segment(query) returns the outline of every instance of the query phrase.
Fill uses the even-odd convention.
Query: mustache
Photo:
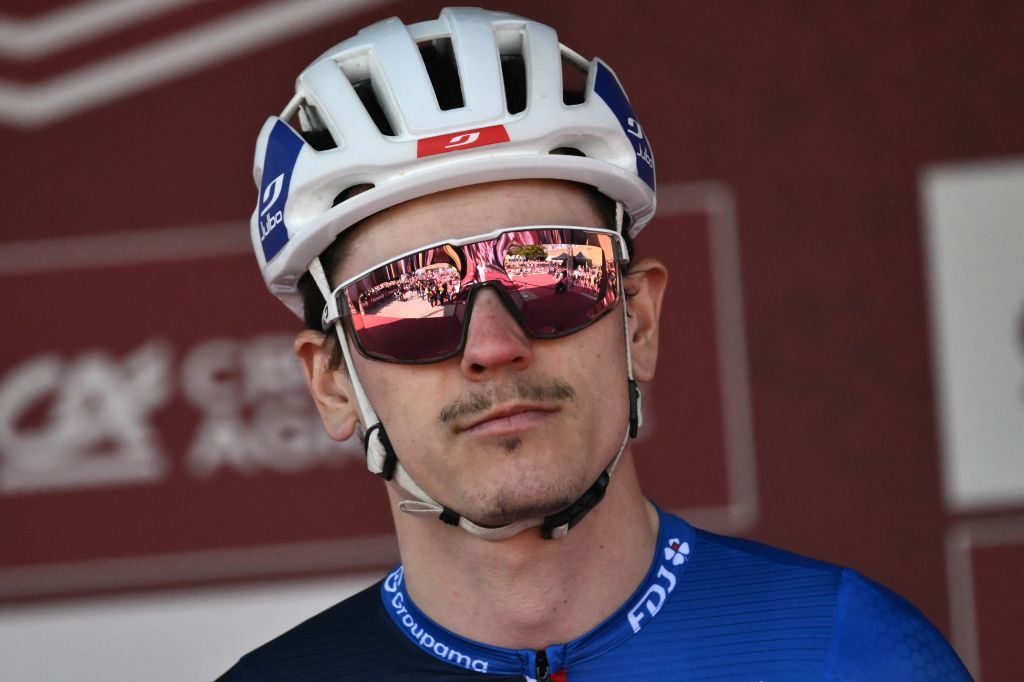
[[[541,383],[521,382],[513,384],[504,384],[489,391],[477,391],[471,392],[449,403],[440,411],[438,419],[441,424],[447,424],[459,418],[481,414],[491,409],[495,404],[515,398],[531,402],[551,402],[575,399],[576,390],[568,383],[559,379],[552,379]]]

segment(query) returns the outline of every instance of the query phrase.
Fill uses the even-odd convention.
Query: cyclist
[[[655,259],[632,260],[631,241],[655,214],[655,165],[651,148],[616,76],[603,61],[585,59],[561,44],[549,26],[505,13],[463,8],[444,10],[437,20],[407,25],[394,18],[373,25],[328,51],[299,76],[295,98],[259,134],[255,173],[261,197],[251,223],[255,250],[269,289],[308,324],[294,344],[326,429],[338,441],[360,434],[370,469],[386,480],[403,562],[384,579],[242,658],[224,680],[566,679],[571,680],[958,680],[969,676],[944,639],[910,604],[853,571],[694,528],[643,497],[628,444],[643,421],[638,383],[653,378],[667,268]],[[400,300],[388,295],[409,281],[459,295]],[[578,265],[591,269],[594,287],[568,287],[561,277]]]

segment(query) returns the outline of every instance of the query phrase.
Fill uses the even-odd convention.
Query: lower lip
[[[461,433],[468,435],[481,436],[501,436],[511,434],[538,426],[554,413],[553,412],[540,410],[529,410],[512,415],[492,419],[479,423]]]

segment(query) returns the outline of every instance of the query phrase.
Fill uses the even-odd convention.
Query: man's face
[[[404,468],[434,499],[481,524],[496,525],[559,511],[579,497],[608,465],[624,438],[628,417],[623,319],[618,308],[580,332],[561,339],[535,340],[524,332],[494,292],[485,288],[476,294],[464,352],[456,357],[429,365],[403,365],[366,359],[350,344],[358,374]],[[416,246],[449,238],[472,236],[500,228],[530,225],[571,225],[604,227],[601,217],[583,188],[561,181],[510,181],[457,189],[408,202],[369,218],[351,237],[346,258],[331,278],[337,283]]]

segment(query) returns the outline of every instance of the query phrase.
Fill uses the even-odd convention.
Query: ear
[[[330,368],[331,345],[326,343],[326,336],[322,333],[307,329],[298,333],[293,344],[293,351],[299,360],[309,389],[327,432],[334,440],[343,441],[352,436],[359,418],[358,409],[351,384],[343,367],[336,369]]]
[[[668,279],[667,267],[656,259],[645,259],[631,265],[624,283],[627,292],[631,294],[627,299],[629,337],[631,349],[634,378],[639,381],[650,381],[654,376],[658,350],[658,336],[662,303]]]

